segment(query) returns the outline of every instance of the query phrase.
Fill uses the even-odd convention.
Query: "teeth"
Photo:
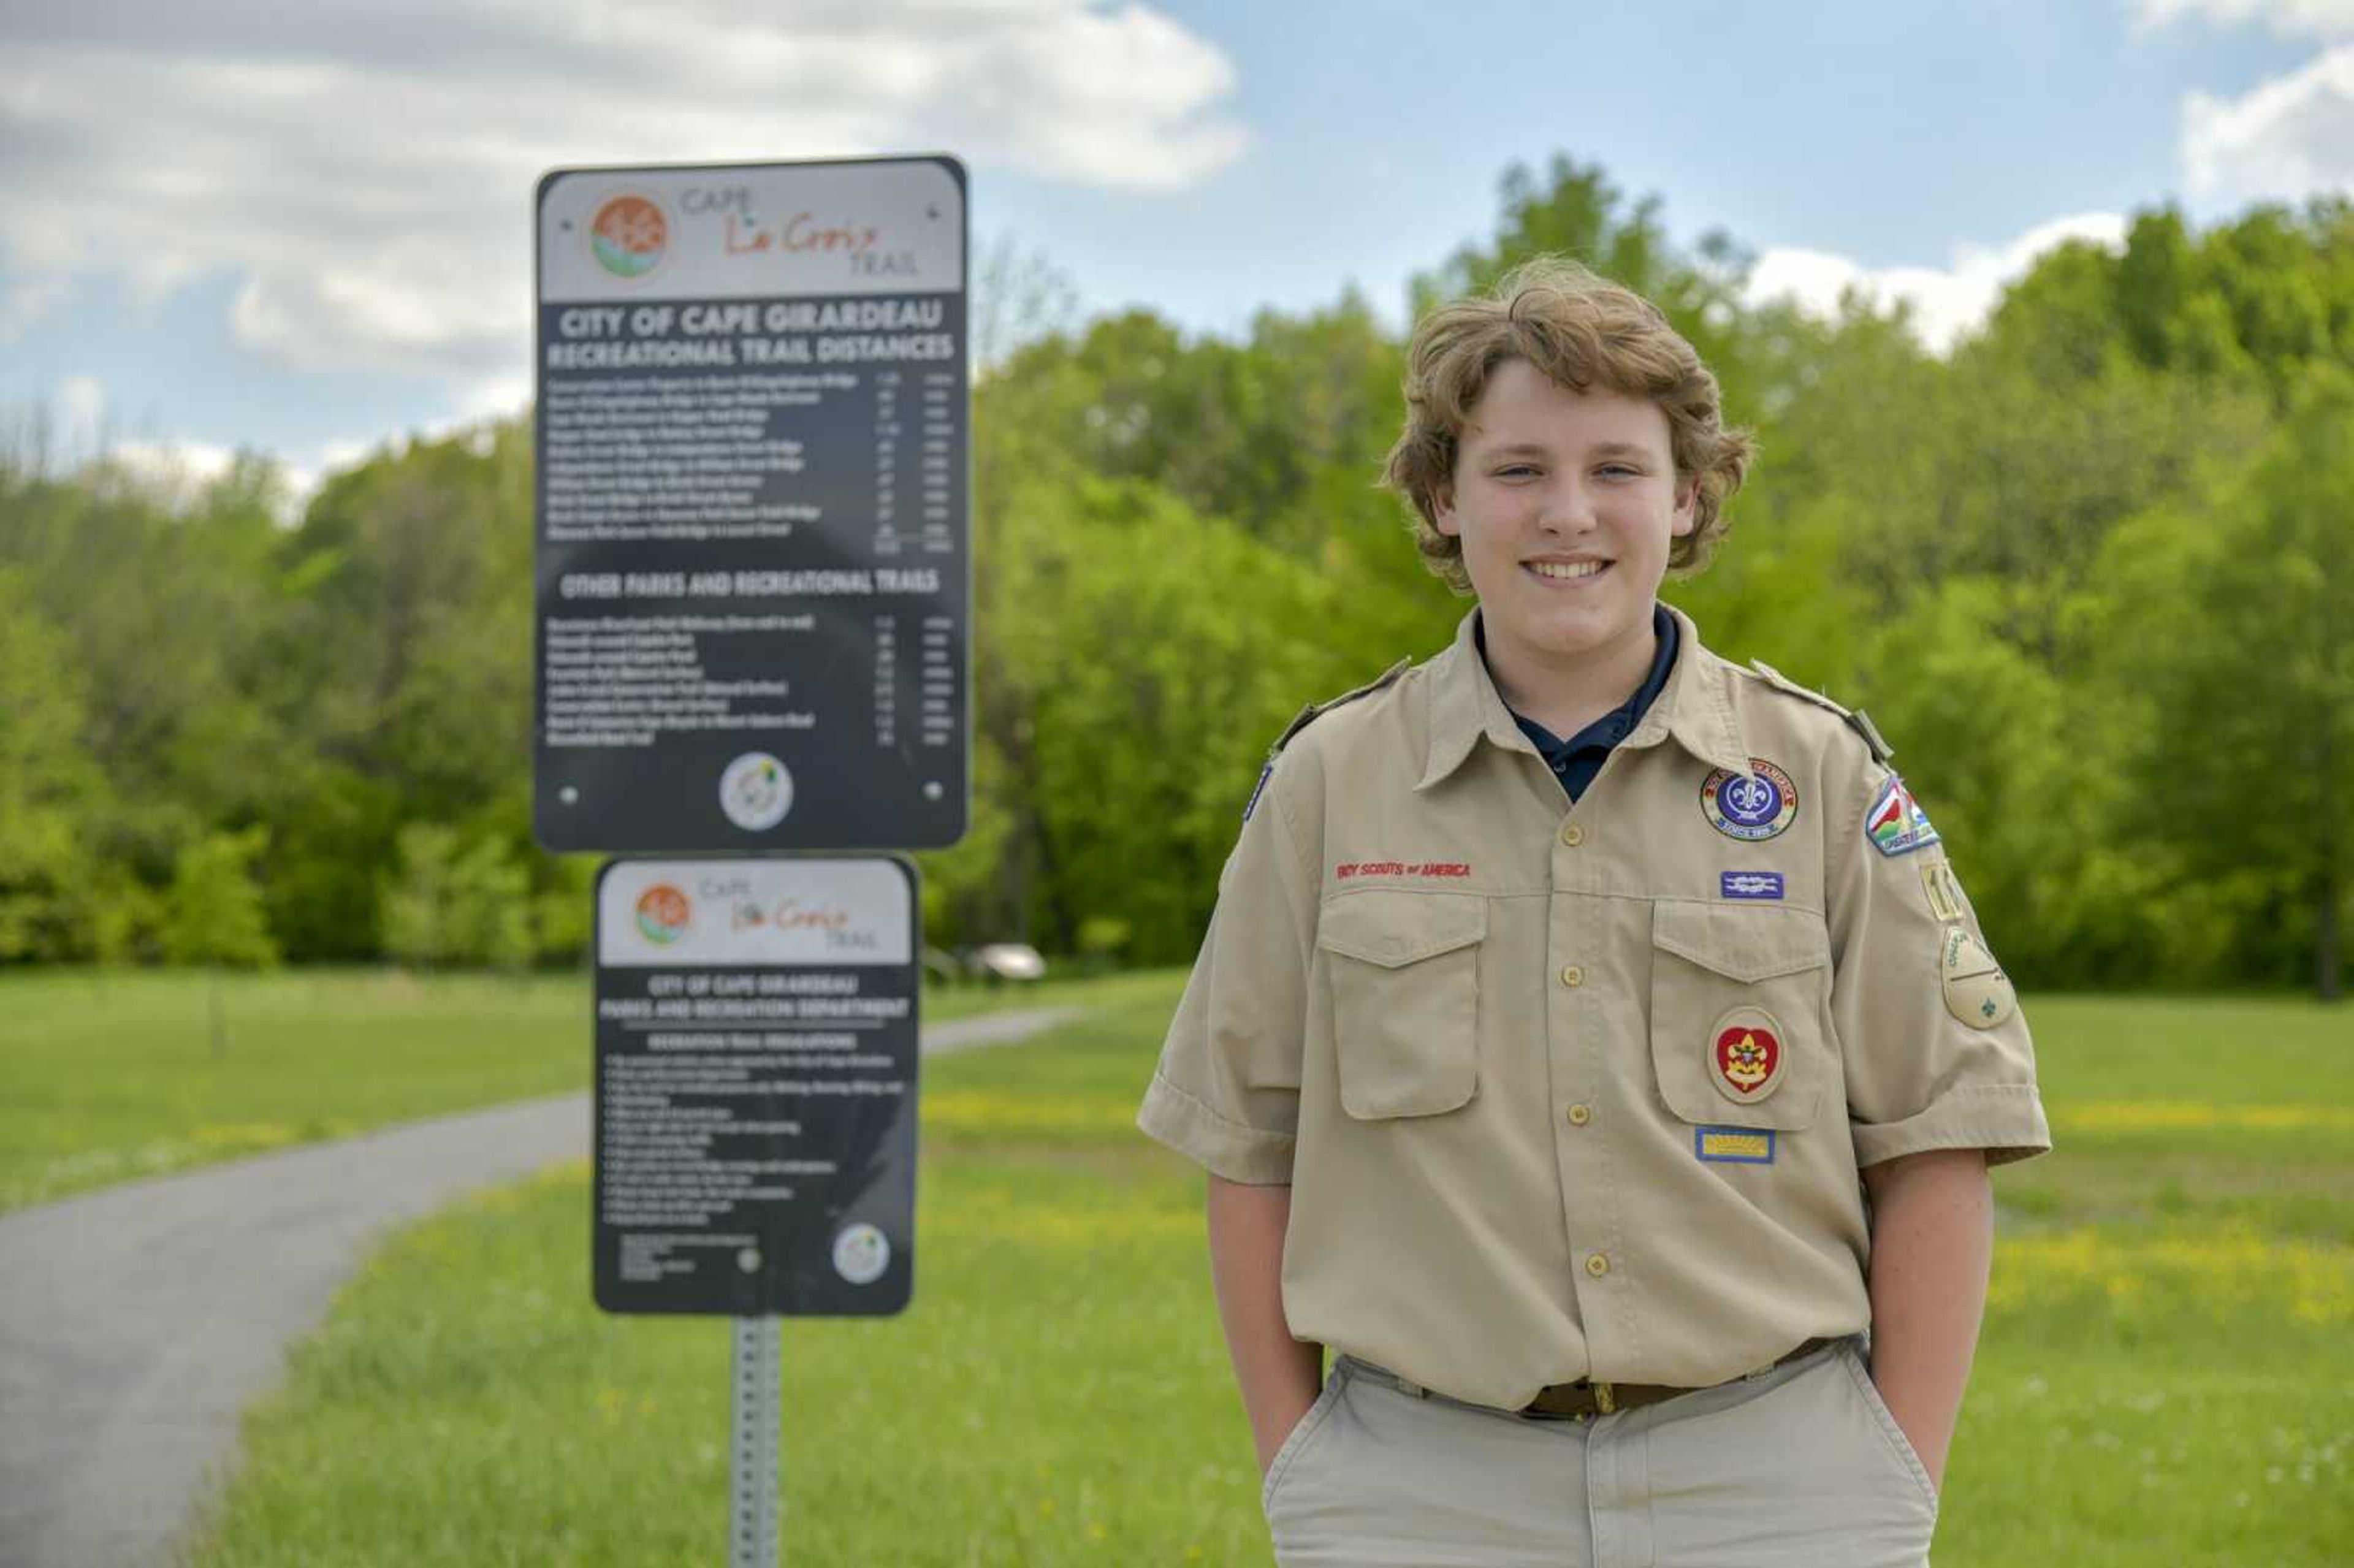
[[[1555,579],[1573,579],[1592,576],[1601,571],[1607,563],[1589,560],[1574,563],[1529,562],[1532,570],[1541,576]]]

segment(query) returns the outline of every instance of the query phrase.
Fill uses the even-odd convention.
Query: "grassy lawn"
[[[2342,1564],[2354,1531],[2354,1065],[2347,1016],[2296,1001],[2058,999],[2032,1006],[2061,1152],[1999,1177],[2004,1220],[1988,1330],[1948,1482],[1938,1564]],[[1029,1046],[928,1064],[917,1305],[899,1320],[786,1323],[785,1561],[795,1565],[1264,1563],[1252,1461],[1224,1361],[1200,1247],[1199,1178],[1129,1126],[1175,989],[1167,979],[1112,998],[1086,1023]],[[717,1319],[608,1319],[589,1304],[584,1167],[472,1202],[403,1234],[348,1287],[324,1332],[298,1353],[288,1388],[249,1416],[247,1466],[195,1558],[198,1564],[707,1564],[724,1552],[727,1325]]]
[[[113,1183],[432,1115],[588,1087],[592,1059],[587,976],[416,976],[394,970],[303,971],[220,977],[157,970],[81,970],[0,975],[0,1212]],[[923,1016],[932,1022],[1009,1006],[1079,1004],[1137,987],[1138,979],[1051,981],[1025,988],[927,992]]]

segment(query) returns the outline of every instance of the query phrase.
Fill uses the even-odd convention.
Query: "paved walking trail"
[[[169,1563],[191,1512],[234,1463],[239,1412],[278,1380],[285,1349],[321,1323],[334,1292],[384,1233],[474,1191],[590,1154],[589,1097],[577,1094],[402,1126],[121,1187],[0,1216],[0,1568],[143,1568]],[[1013,1011],[925,1029],[924,1054],[1023,1040],[1077,1014],[1069,1008]]]

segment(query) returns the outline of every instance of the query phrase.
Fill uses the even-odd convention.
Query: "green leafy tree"
[[[280,959],[279,948],[270,933],[262,895],[254,877],[254,863],[263,853],[269,835],[267,828],[257,826],[237,832],[208,832],[181,848],[165,903],[161,938],[164,958],[174,964],[253,968],[272,968]]]
[[[527,966],[535,954],[529,874],[499,838],[483,837],[468,845],[455,829],[430,823],[413,823],[398,832],[397,866],[384,886],[381,922],[387,952],[401,962],[419,967],[482,966],[514,969]]]
[[[2318,995],[2334,1000],[2342,993],[2343,935],[2354,878],[2354,833],[2347,829],[2349,765],[2354,765],[2354,374],[2317,364],[2301,377],[2289,418],[2253,463],[2217,485],[2210,505],[2156,512],[2119,535],[2113,552],[2120,588],[2107,622],[2119,680],[2147,693],[2147,725],[2133,758],[2135,832],[2169,842],[2182,876],[2237,888],[2255,906],[2236,935],[2258,973],[2303,969]],[[2304,947],[2305,963],[2291,965],[2295,945]]]
[[[94,804],[103,794],[103,776],[83,750],[84,706],[69,641],[35,609],[17,572],[0,569],[0,961],[86,956],[94,944],[85,919],[78,917],[79,896],[97,869],[88,837]]]

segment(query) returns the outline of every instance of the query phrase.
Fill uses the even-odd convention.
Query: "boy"
[[[1221,1317],[1260,1457],[1270,1533],[1282,1563],[1914,1564],[1925,1562],[1941,1470],[1978,1333],[1992,1238],[1987,1166],[2049,1148],[2025,1023],[1937,839],[1868,721],[1774,674],[1722,662],[1656,594],[1664,573],[1703,566],[1753,449],[1721,420],[1715,380],[1654,306],[1570,263],[1543,260],[1427,317],[1409,346],[1406,422],[1386,477],[1415,505],[1426,564],[1479,601],[1447,652],[1295,720],[1254,796],[1139,1124],[1209,1171],[1209,1248]]]

